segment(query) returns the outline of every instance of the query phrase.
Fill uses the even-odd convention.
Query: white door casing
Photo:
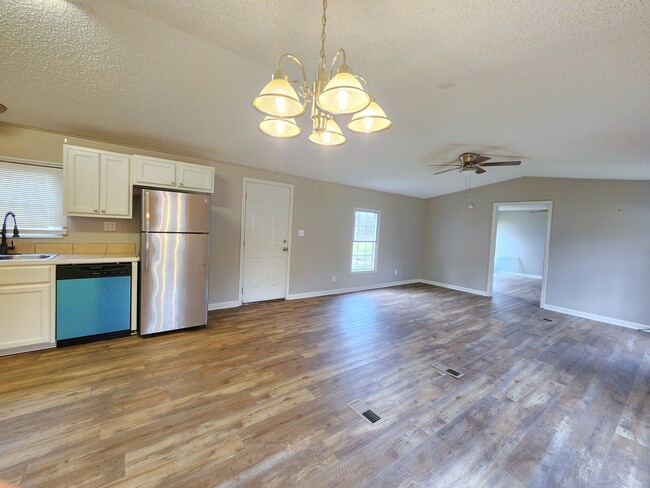
[[[286,298],[288,285],[288,267],[290,247],[290,235],[293,186],[289,185],[250,179],[244,179],[244,194],[242,250],[242,303]]]
[[[510,206],[517,205],[525,206],[530,204],[541,205],[546,205],[548,211],[544,255],[540,304],[540,308],[544,309],[546,304],[546,298],[547,280],[550,245],[552,224],[553,208],[553,201],[550,200],[546,201],[533,201],[511,202],[493,202],[492,222],[490,242],[488,266],[487,284],[486,289],[488,298],[492,296],[494,272],[494,264],[496,248],[496,232],[497,228],[499,207],[504,204]]]

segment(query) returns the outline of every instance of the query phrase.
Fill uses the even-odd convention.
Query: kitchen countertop
[[[5,266],[19,266],[42,265],[88,264],[115,263],[136,262],[140,260],[139,256],[135,253],[105,253],[103,254],[59,254],[50,259],[40,260],[0,260],[0,267]]]

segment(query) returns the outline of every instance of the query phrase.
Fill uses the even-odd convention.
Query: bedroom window
[[[360,209],[354,209],[354,221],[352,251],[351,268],[351,272],[370,272],[376,270],[378,236],[380,212],[376,210]]]
[[[63,174],[62,165],[54,163],[22,162],[12,162],[8,159],[4,160],[0,159],[0,180],[3,186],[0,196],[0,218],[4,217],[7,212],[11,211],[15,214],[20,237],[51,237],[65,235],[67,231],[67,221],[63,209]],[[13,221],[10,217],[7,224],[8,230],[7,236],[11,237],[13,226]]]

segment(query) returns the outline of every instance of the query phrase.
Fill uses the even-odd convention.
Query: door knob
[[[283,247],[282,250],[286,252],[287,250],[288,252],[288,247]]]

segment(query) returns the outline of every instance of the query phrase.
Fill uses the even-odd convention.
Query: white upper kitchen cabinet
[[[138,155],[133,155],[134,173],[133,184],[154,188],[179,189],[185,191],[207,193],[214,193],[214,167],[193,164],[174,161]]]
[[[159,187],[166,188],[176,188],[176,169],[177,163],[173,161],[136,155],[134,155],[134,184],[138,185]]]
[[[183,163],[179,163],[177,167],[177,180],[180,188],[187,190],[199,191],[209,193],[213,193],[214,189],[214,170],[212,167]]]
[[[65,203],[66,215],[73,216],[124,218],[132,218],[132,193],[130,157],[126,155],[72,146],[64,145],[64,161]]]

